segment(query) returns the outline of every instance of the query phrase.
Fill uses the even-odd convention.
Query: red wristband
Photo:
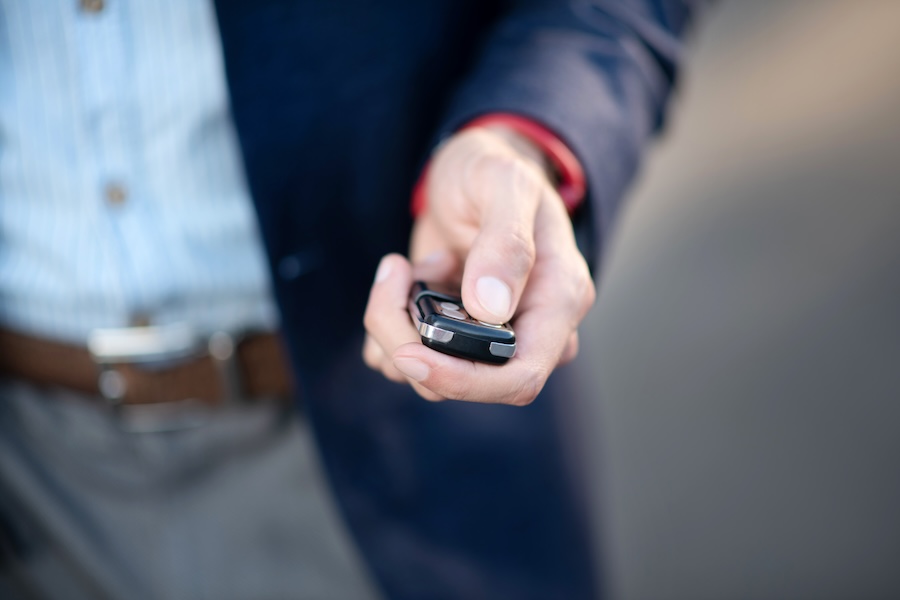
[[[558,176],[557,191],[562,199],[570,215],[581,205],[586,193],[586,178],[580,163],[573,153],[553,132],[534,120],[510,113],[491,113],[478,118],[466,124],[462,129],[498,125],[506,127],[525,137],[544,153]],[[413,189],[411,207],[412,217],[417,217],[424,209],[427,203],[425,185],[430,164],[429,162],[423,169]]]

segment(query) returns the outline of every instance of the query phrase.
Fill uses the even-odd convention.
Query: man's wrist
[[[484,128],[501,137],[506,141],[525,158],[532,161],[544,171],[559,194],[569,214],[573,214],[582,203],[586,194],[586,181],[583,168],[574,154],[557,135],[538,122],[515,114],[505,113],[490,113],[467,123],[460,131],[473,128]],[[425,185],[430,164],[426,164],[421,173],[413,189],[411,207],[412,216],[416,217],[424,211],[427,202]]]
[[[502,128],[513,131],[521,137],[527,139],[530,145],[538,149],[549,164],[555,186],[569,213],[573,214],[584,200],[586,193],[586,180],[584,170],[574,154],[558,135],[536,120],[510,113],[490,113],[468,123],[463,129],[476,127],[495,128]]]
[[[555,169],[545,153],[527,137],[513,129],[501,124],[488,124],[477,128],[482,128],[499,137],[517,153],[523,159],[533,164],[546,175],[550,183],[555,186],[557,182]],[[476,128],[466,126],[464,130]]]

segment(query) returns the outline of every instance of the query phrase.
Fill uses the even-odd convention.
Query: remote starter
[[[498,325],[481,322],[468,315],[458,295],[447,293],[436,286],[417,281],[413,285],[410,296],[409,310],[413,322],[420,334],[423,343],[428,347],[443,353],[479,362],[494,364],[505,364],[515,354],[516,348],[515,334],[509,324]]]

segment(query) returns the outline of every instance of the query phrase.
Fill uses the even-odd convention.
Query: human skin
[[[426,400],[450,399],[521,406],[533,402],[555,367],[574,358],[579,350],[577,328],[595,300],[595,289],[586,262],[577,248],[569,215],[547,176],[545,157],[527,139],[504,127],[469,128],[455,135],[435,152],[427,179],[427,205],[417,219],[411,236],[410,261],[398,254],[385,255],[377,269],[364,319],[367,335],[362,355],[367,365],[395,382],[408,383]],[[491,323],[512,322],[517,338],[517,354],[503,366],[481,364],[443,354],[423,346],[408,313],[408,294],[414,279],[433,281],[461,281],[461,295],[467,310],[475,319]]]

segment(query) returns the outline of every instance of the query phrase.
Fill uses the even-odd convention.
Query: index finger
[[[497,324],[509,321],[515,312],[535,260],[535,245],[534,238],[535,220],[544,184],[539,173],[523,160],[512,156],[483,155],[474,159],[466,171],[466,194],[475,197],[480,210],[479,231],[466,257],[461,293],[466,308],[476,319]]]

